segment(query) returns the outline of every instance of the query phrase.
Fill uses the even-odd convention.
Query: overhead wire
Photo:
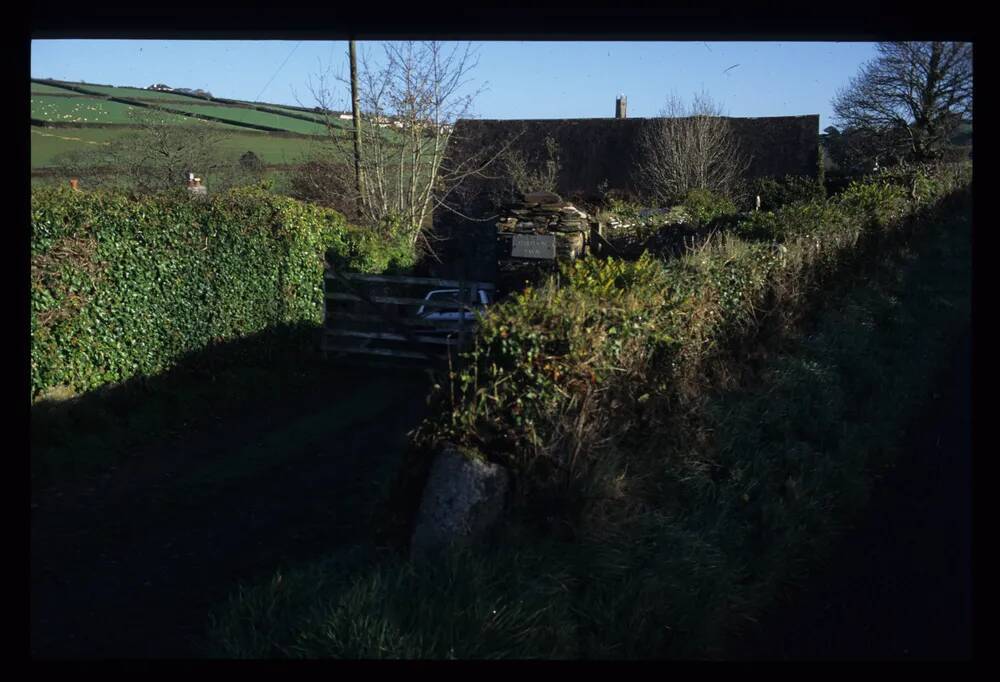
[[[292,49],[285,59],[271,77],[255,98],[253,101],[258,101],[261,95],[273,81],[300,45],[302,41],[298,41]]]

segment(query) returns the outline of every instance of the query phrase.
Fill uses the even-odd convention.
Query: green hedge
[[[786,205],[804,201],[821,200],[825,197],[824,178],[819,179],[806,176],[787,175],[783,177],[766,177],[755,180],[751,185],[751,199],[755,201],[756,196],[761,197],[761,210],[774,210]]]
[[[202,200],[177,193],[138,198],[115,192],[77,192],[62,188],[35,188],[31,198],[31,393],[33,399],[55,387],[75,393],[169,369],[184,355],[215,344],[278,327],[320,324],[323,310],[322,279],[324,252],[344,268],[380,271],[407,260],[384,242],[348,225],[341,213],[270,194],[261,188],[244,188]]]
[[[664,263],[647,255],[635,262],[584,258],[563,268],[560,281],[526,291],[491,309],[481,325],[466,368],[455,375],[447,391],[441,390],[439,412],[424,423],[417,436],[418,452],[432,452],[440,442],[452,442],[510,467],[517,477],[517,503],[533,517],[540,508],[573,524],[610,513],[608,506],[626,509],[626,482],[638,469],[635,450],[657,424],[703,394],[708,364],[725,349],[753,332],[766,310],[800,313],[831,276],[850,271],[851,262],[866,250],[877,255],[879,241],[969,182],[968,176],[941,170],[922,169],[856,184],[835,200],[805,202],[751,215],[731,234],[681,259]]]
[[[790,580],[799,580],[829,552],[833,538],[871,495],[871,476],[892,460],[899,436],[932,384],[933,370],[954,329],[968,318],[968,194],[961,178],[903,206],[905,221],[869,201],[880,189],[858,187],[851,200],[830,206],[831,225],[801,225],[782,234],[783,241],[730,239],[667,265],[647,256],[636,262],[583,260],[563,270],[561,277],[491,309],[481,327],[478,346],[418,435],[425,446],[409,456],[397,494],[418,501],[429,456],[440,439],[464,443],[463,451],[508,464],[514,472],[515,513],[496,544],[456,550],[439,561],[407,561],[358,547],[237,590],[211,621],[215,654],[223,657],[472,658],[723,658],[730,638],[737,637]],[[818,299],[825,305],[807,329],[760,358],[761,320],[786,308],[813,308]],[[751,367],[758,377],[743,384],[707,373]],[[924,255],[914,261],[900,247],[918,248]],[[833,301],[828,288],[843,284]]]
[[[731,215],[737,213],[737,208],[730,198],[717,194],[705,189],[693,189],[684,197],[682,204],[687,210],[690,216],[700,225],[705,225],[722,216]]]

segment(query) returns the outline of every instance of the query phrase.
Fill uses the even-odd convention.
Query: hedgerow
[[[960,178],[908,203],[903,219],[870,220],[863,188],[831,216],[841,222],[792,230],[780,242],[730,237],[668,264],[646,255],[634,262],[583,260],[564,268],[557,279],[492,308],[481,324],[479,344],[439,397],[438,412],[421,427],[394,496],[420,500],[422,467],[443,439],[461,443],[466,454],[504,463],[514,472],[514,511],[497,543],[455,549],[438,562],[371,557],[346,569],[352,554],[292,570],[240,591],[219,608],[212,628],[213,654],[227,657],[558,658],[718,658],[789,580],[803,580],[807,566],[816,566],[871,493],[873,474],[891,462],[902,432],[931,385],[936,363],[955,329],[968,320],[968,195]],[[813,307],[823,301],[818,317],[758,361],[752,360],[767,322],[787,308]],[[727,383],[708,375],[743,365],[755,369],[758,379]],[[915,260],[906,245],[927,252]]]
[[[175,193],[138,198],[115,192],[78,192],[62,188],[35,188],[31,200],[31,399],[57,386],[78,393],[106,384],[158,373],[173,366],[184,354],[272,328],[319,324],[323,313],[322,273],[325,253],[340,266],[369,271],[406,263],[405,255],[386,248],[386,243],[349,226],[340,213],[270,194],[259,188],[245,188],[202,200]]]
[[[735,214],[738,210],[730,198],[717,194],[705,189],[694,189],[688,192],[681,203],[686,208],[689,215],[699,224],[704,225],[721,216]]]
[[[823,180],[806,176],[787,175],[783,177],[766,177],[757,179],[751,183],[749,195],[751,200],[755,205],[755,197],[760,196],[762,210],[774,210],[787,205],[804,201],[821,200],[826,197]]]
[[[564,265],[559,278],[494,307],[481,323],[475,346],[440,397],[440,412],[426,421],[416,433],[417,452],[428,453],[444,442],[454,443],[510,467],[518,481],[516,505],[530,517],[537,517],[539,508],[578,529],[616,509],[622,513],[644,496],[638,493],[644,456],[654,469],[665,465],[648,452],[642,457],[637,450],[649,447],[650,433],[666,432],[665,423],[683,412],[705,390],[708,369],[735,342],[752,334],[770,310],[793,316],[801,312],[815,292],[867,252],[876,253],[880,241],[969,181],[963,174],[921,169],[906,177],[888,176],[854,184],[834,200],[802,202],[746,217],[733,234],[721,236],[683,258],[664,263],[646,255],[634,262],[587,259]],[[906,189],[916,181],[919,193]]]

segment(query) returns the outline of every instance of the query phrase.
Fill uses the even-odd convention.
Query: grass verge
[[[560,539],[559,534],[511,536],[497,546],[455,551],[440,563],[411,563],[358,547],[319,563],[284,572],[266,584],[243,586],[214,614],[210,630],[217,657],[462,658],[721,658],[728,642],[789,582],[799,579],[829,551],[832,539],[863,511],[873,479],[891,463],[909,418],[922,406],[950,343],[970,321],[971,253],[969,211],[960,208],[911,240],[888,249],[860,283],[826,299],[778,349],[772,348],[737,384],[686,406],[690,441],[670,444],[660,471],[648,471],[646,484],[670,504],[632,510],[600,537]]]

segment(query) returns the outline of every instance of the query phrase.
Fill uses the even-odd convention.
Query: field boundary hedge
[[[510,468],[518,482],[514,508],[530,518],[549,517],[570,528],[602,524],[610,516],[627,517],[630,505],[645,495],[623,483],[622,471],[636,471],[636,454],[650,434],[692,408],[708,388],[707,370],[718,366],[724,354],[740,353],[740,340],[751,340],[768,315],[792,319],[802,315],[829,282],[859,273],[893,235],[923,220],[951,197],[969,191],[971,169],[950,167],[904,168],[856,183],[835,198],[794,203],[773,211],[750,214],[734,230],[667,264],[646,255],[634,262],[588,258],[563,267],[560,279],[526,291],[491,309],[478,329],[475,348],[464,356],[467,365],[437,392],[438,410],[415,433],[413,459],[401,477],[413,476],[418,490],[428,457],[446,442]],[[413,504],[413,492],[399,495]]]
[[[276,327],[319,326],[323,315],[322,276],[325,256],[349,269],[376,272],[412,264],[412,254],[399,242],[349,225],[339,212],[274,195],[258,188],[241,189],[202,200],[181,192],[138,198],[115,192],[79,192],[64,188],[33,188],[31,201],[31,395],[33,400],[54,388],[79,392],[170,369],[186,353]]]
[[[784,253],[775,242],[759,243],[791,261],[801,257],[811,267],[831,262],[832,268],[792,302],[820,302],[807,324],[797,324],[784,345],[760,358],[759,374],[731,384],[701,385],[702,394],[668,404],[663,395],[679,397],[679,386],[657,386],[681,351],[664,332],[658,372],[629,373],[628,360],[641,348],[609,330],[624,321],[641,323],[663,285],[656,262],[584,264],[582,273],[565,273],[561,290],[551,285],[490,313],[501,315],[498,337],[518,341],[524,372],[543,373],[557,352],[566,356],[584,342],[569,333],[578,319],[573,297],[551,298],[570,288],[602,296],[606,306],[585,330],[596,354],[623,346],[614,363],[591,363],[562,382],[564,413],[549,419],[558,426],[569,422],[561,443],[524,452],[519,487],[530,486],[526,516],[537,528],[511,521],[495,544],[456,548],[437,561],[407,560],[404,553],[384,553],[378,545],[346,548],[310,564],[283,568],[269,579],[237,587],[211,618],[212,655],[230,658],[611,658],[725,658],[731,644],[791,580],[800,580],[832,550],[831,538],[842,532],[872,494],[872,479],[895,459],[904,429],[928,397],[943,353],[969,316],[969,192],[960,179],[910,206],[916,210],[888,220],[890,233],[863,221],[858,241],[840,244],[859,258],[830,262],[835,253],[817,253],[815,233],[783,234]],[[717,283],[729,281],[726,266],[762,255],[740,239],[703,250],[675,267],[718,305],[725,299]],[[530,434],[535,396],[494,383],[483,403]],[[566,524],[565,506],[573,501],[591,504],[585,523]],[[592,402],[611,408],[616,431],[576,396],[589,390]],[[724,350],[718,347],[688,350],[706,371]],[[702,303],[702,314],[680,317],[679,324],[703,328],[713,324]],[[573,463],[556,457],[566,450],[577,455],[577,478],[559,478]],[[751,365],[752,344],[722,365]],[[877,209],[891,209],[893,189],[881,188]],[[613,380],[634,386],[634,401]],[[696,304],[685,290],[677,308]],[[483,365],[469,365],[464,372],[483,375]],[[642,415],[635,411],[656,401],[658,407]],[[546,463],[554,484],[544,490]],[[533,334],[549,347],[527,345]],[[872,190],[855,189],[855,201]]]

